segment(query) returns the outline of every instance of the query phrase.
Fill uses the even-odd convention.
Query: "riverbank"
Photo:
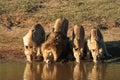
[[[73,28],[75,24],[83,25],[85,29],[86,39],[90,33],[90,31],[92,27],[99,27],[103,35],[105,42],[107,46],[108,52],[114,56],[112,57],[120,57],[120,14],[119,0],[110,1],[108,0],[100,1],[102,0],[75,0],[77,1],[69,0],[20,0],[18,1],[14,0],[8,1],[10,0],[4,0],[6,1],[1,0],[0,3],[1,7],[0,5],[0,59],[25,59],[24,51],[23,46],[22,38],[32,26],[38,23],[40,23],[43,27],[46,33],[46,34],[50,32],[51,31],[55,21],[57,18],[62,16],[68,19],[69,21],[68,37],[71,39],[72,34],[71,33]]]

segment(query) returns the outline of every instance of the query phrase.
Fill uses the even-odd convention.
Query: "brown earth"
[[[6,59],[10,60],[19,59],[25,59],[24,51],[22,42],[22,38],[27,32],[31,26],[37,23],[38,23],[42,24],[45,30],[46,34],[51,31],[51,27],[53,26],[54,22],[49,22],[51,23],[45,22],[43,22],[39,20],[33,19],[35,18],[30,18],[28,19],[20,17],[16,17],[10,20],[9,20],[4,17],[0,18],[2,19],[4,23],[3,22],[0,26],[0,59]],[[83,25],[85,29],[86,37],[87,38],[90,32],[90,29],[94,26],[98,26],[101,30],[101,31],[103,34],[105,42],[107,46],[108,51],[114,56],[112,57],[120,57],[120,29],[120,25],[118,26],[117,27],[112,25],[108,23],[102,24],[101,25],[96,23],[92,21],[85,21],[81,23],[78,23]],[[69,24],[68,36],[71,40],[71,32],[73,28],[74,25],[71,21]],[[19,25],[23,25],[23,27],[19,27]],[[0,22],[2,22],[1,20]]]

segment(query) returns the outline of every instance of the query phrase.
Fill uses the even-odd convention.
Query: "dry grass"
[[[117,26],[117,27],[120,26],[120,9],[119,4],[120,6],[119,0],[0,0],[0,15],[1,20],[0,21],[1,25],[10,29],[12,29],[12,31],[14,31],[13,34],[18,32],[22,34],[16,34],[16,36],[22,36],[26,33],[24,31],[27,31],[29,28],[30,27],[36,23],[41,23],[43,26],[47,34],[49,32],[51,27],[53,26],[54,22],[58,17],[63,16],[67,18],[70,22],[70,28],[68,32],[70,34],[73,26],[75,25],[73,24],[82,24],[85,26],[86,30],[86,31],[90,29],[89,27],[100,25],[100,27],[107,27],[109,28]],[[0,37],[1,41],[0,42],[7,42],[3,40],[3,36]],[[17,28],[13,29],[15,26],[19,28]],[[11,35],[12,33],[12,32],[10,33]],[[67,35],[70,36],[72,36],[71,35]],[[120,36],[118,35],[117,35],[118,37]],[[13,39],[12,39],[13,41],[15,40]],[[21,31],[22,29],[23,31]],[[9,43],[9,40],[8,41]]]
[[[1,17],[0,23],[1,25],[10,29],[14,27],[15,25],[19,29],[25,30],[26,27],[27,29],[36,23],[41,23],[44,27],[44,28],[47,33],[50,31],[51,25],[52,27],[54,22],[58,17],[62,16],[66,17],[70,22],[70,29],[68,33],[70,33],[72,29],[71,29],[74,25],[75,24],[85,24],[83,25],[87,28],[85,29],[88,30],[90,29],[88,27],[100,25],[100,27],[107,27],[109,28],[117,26],[118,28],[120,25],[120,6],[119,8],[120,3],[119,0],[0,0],[0,19]],[[23,36],[24,31],[23,31],[22,35],[17,34],[20,36]],[[14,30],[14,34],[16,32],[15,28]],[[17,30],[18,32],[20,31],[18,30]]]
[[[51,19],[52,21],[61,16],[63,16],[76,23],[77,22],[88,20],[92,20],[99,21],[103,18],[106,18],[104,19],[114,21],[120,18],[120,6],[119,8],[120,3],[119,0],[0,0],[0,14],[2,14],[4,13],[9,16],[9,15],[13,16],[14,15],[21,15],[25,17],[33,17],[41,19],[49,22]]]

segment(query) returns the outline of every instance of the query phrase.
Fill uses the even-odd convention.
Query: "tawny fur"
[[[24,50],[25,48],[24,52],[26,56],[27,60],[27,61],[31,62],[33,57],[37,56],[41,54],[41,49],[40,51],[41,47],[41,44],[44,42],[45,38],[45,34],[44,30],[40,24],[36,24],[38,25],[34,25],[23,38]]]
[[[56,80],[57,72],[57,66],[56,65],[52,65],[50,66],[46,64],[44,64],[43,69],[43,71],[41,75],[42,80]]]
[[[28,32],[23,38],[24,50],[25,48],[24,52],[26,56],[27,60],[27,61],[31,62],[31,56],[33,52],[33,46],[32,35],[32,31],[30,29]]]
[[[61,54],[62,54],[63,48],[63,46],[64,42],[63,44],[64,40],[61,33],[57,32],[53,32],[49,35],[50,39],[49,37],[46,42],[42,44],[42,48],[41,48],[44,60],[46,63],[49,63],[49,61],[52,62],[56,62]]]
[[[107,51],[103,38],[103,37],[99,29],[92,29],[90,35],[90,39],[88,39],[87,44],[90,51],[92,55],[94,63],[95,62],[96,63],[100,60],[102,59],[100,58],[105,58],[105,56],[111,56]]]
[[[67,50],[66,47],[67,49],[68,40],[67,36],[68,26],[68,20],[66,18],[60,17],[62,18],[58,18],[55,22],[54,26],[53,27],[53,32],[52,32],[48,35],[47,36],[46,41],[42,46],[42,51],[44,59],[45,62],[50,61],[48,60],[53,61],[56,62],[61,54],[64,52],[68,51]],[[46,58],[49,56],[50,56],[49,59]]]
[[[60,32],[64,34],[66,37],[67,35],[68,27],[68,23],[69,23],[67,19],[62,17],[60,18],[58,18],[55,22],[54,26],[53,27],[53,32]]]
[[[85,44],[85,39],[84,38],[85,34],[83,26],[81,26],[75,25],[73,31],[73,36],[72,34],[73,40],[73,50],[74,56],[76,60],[76,62],[80,62],[80,60],[83,56],[83,52]]]

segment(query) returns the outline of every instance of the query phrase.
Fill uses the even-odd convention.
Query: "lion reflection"
[[[85,62],[85,63],[76,64],[74,68],[73,75],[73,80],[104,80],[105,73],[106,69],[106,65],[104,64],[94,64],[89,62]]]
[[[72,77],[73,69],[73,65],[69,64],[61,64],[58,63],[54,64],[50,64],[52,65],[44,64],[42,75],[41,74],[42,80],[68,80],[72,79],[73,75]]]
[[[56,64],[49,64],[51,65],[43,63],[34,64],[26,63],[26,66],[24,71],[23,80],[69,80],[73,78],[73,74],[72,76],[73,72],[74,67],[73,64],[58,64],[60,63]]]
[[[58,80],[56,79],[57,67],[53,65],[52,65],[44,64],[42,75],[41,74],[42,80]]]
[[[103,80],[105,75],[106,67],[106,65],[104,64],[95,64],[91,62],[86,62],[82,63],[82,62],[78,64],[71,63],[61,64],[62,63],[50,64],[50,65],[43,63],[33,63],[35,64],[26,63],[26,66],[24,71],[23,80]]]
[[[32,65],[28,63],[26,63],[26,66],[24,72],[23,80],[32,80],[33,78],[33,74]]]
[[[104,64],[94,64],[92,70],[91,74],[89,75],[91,75],[91,79],[89,80],[104,80],[105,73],[104,75],[105,71],[106,68]]]
[[[35,64],[30,63],[26,63],[25,70],[24,71],[23,80],[41,80],[41,75],[43,67],[43,64],[39,63],[33,63]]]
[[[73,75],[73,80],[86,80],[85,74],[85,70],[83,64],[79,63],[81,64],[76,64],[74,68]]]

